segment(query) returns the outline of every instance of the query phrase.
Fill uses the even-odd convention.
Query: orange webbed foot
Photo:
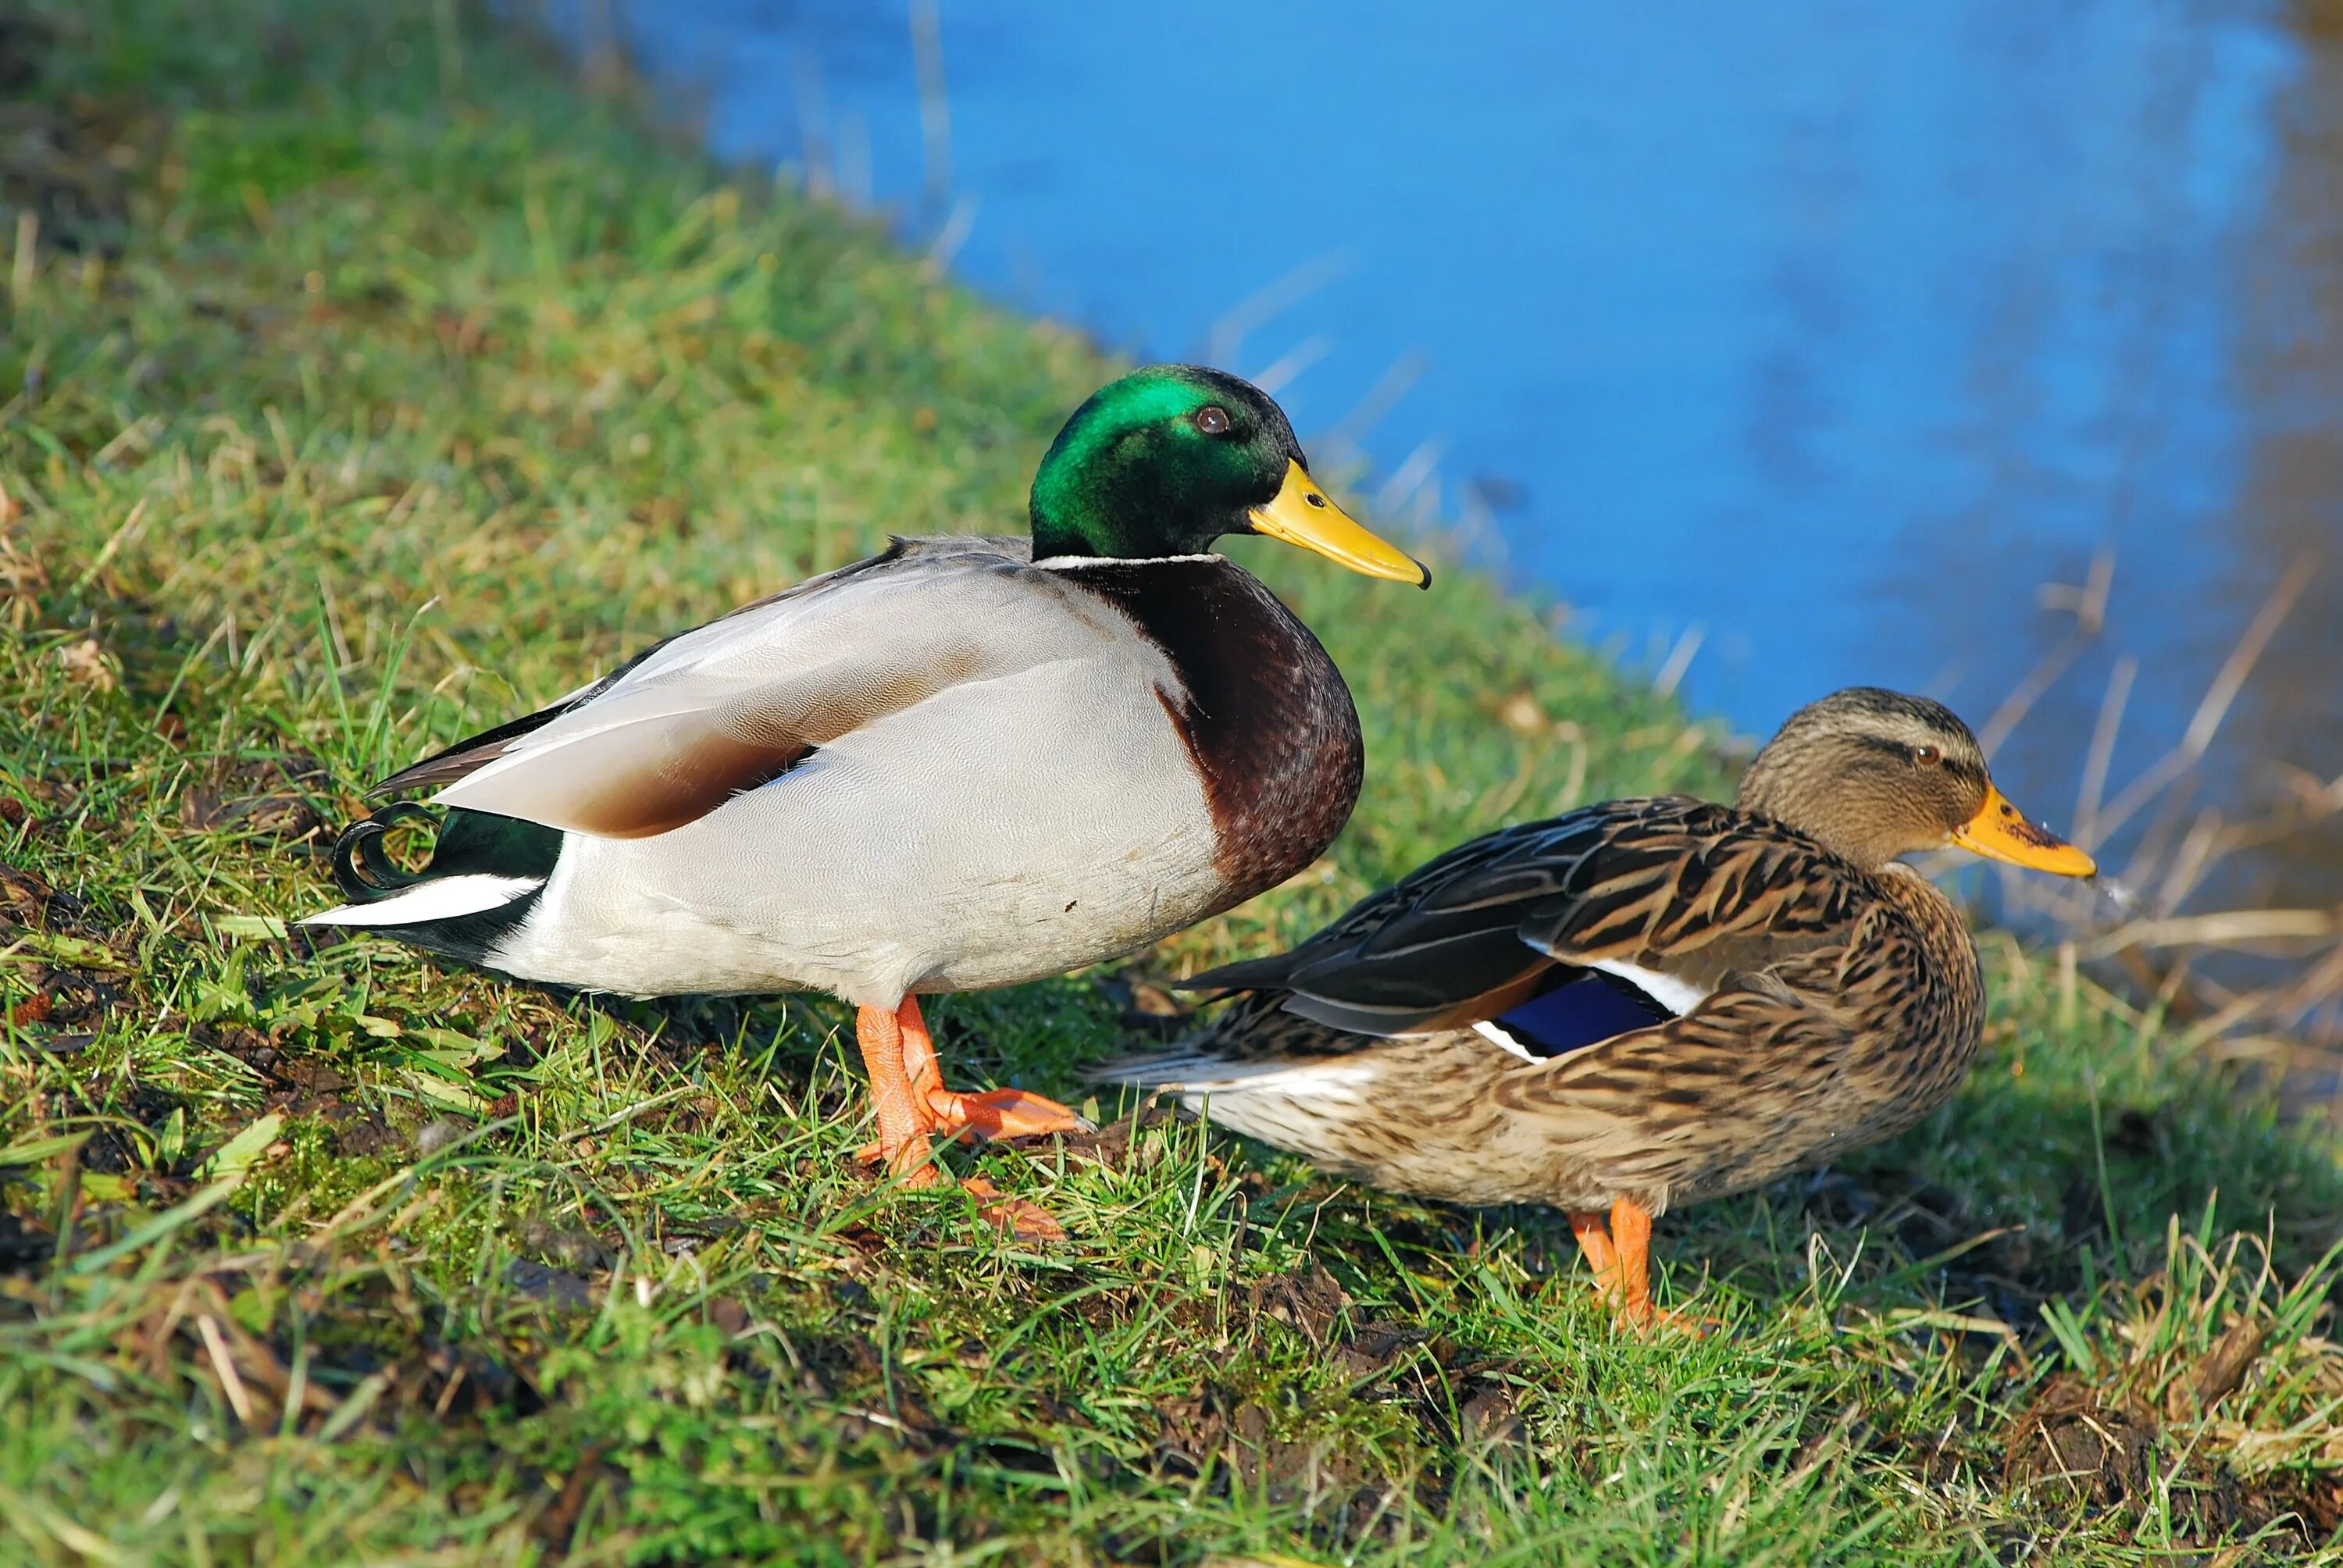
[[[1660,1308],[1647,1301],[1640,1315],[1614,1302],[1615,1321],[1620,1328],[1632,1330],[1646,1338],[1655,1331],[1680,1333],[1693,1339],[1704,1339],[1712,1332],[1720,1332],[1727,1326],[1724,1320],[1680,1311]]]
[[[1694,1339],[1704,1339],[1713,1332],[1723,1333],[1729,1326],[1725,1320],[1709,1315],[1666,1310],[1658,1314],[1656,1326],[1671,1330]]]
[[[894,1011],[864,1007],[858,1013],[858,1034],[879,1122],[879,1138],[854,1151],[859,1162],[885,1166],[909,1187],[928,1187],[943,1179],[933,1164],[930,1140],[935,1136],[1003,1139],[1090,1130],[1091,1123],[1068,1108],[1041,1095],[1013,1089],[964,1094],[944,1089],[933,1045],[915,998],[906,998]],[[976,1175],[961,1181],[989,1221],[1023,1241],[1062,1241],[1066,1233],[1060,1221],[1038,1204],[1003,1195],[988,1179]]]
[[[963,1094],[937,1087],[927,1094],[927,1103],[937,1118],[937,1132],[955,1136],[973,1135],[986,1141],[1094,1131],[1092,1124],[1068,1107],[1041,1095],[1012,1088]]]
[[[980,1175],[962,1179],[961,1188],[978,1201],[981,1216],[999,1229],[1023,1241],[1053,1242],[1065,1241],[1067,1233],[1061,1222],[1045,1208],[1038,1204],[1002,1194],[993,1183]]]
[[[1650,1211],[1634,1199],[1620,1197],[1612,1204],[1608,1224],[1600,1211],[1573,1211],[1568,1218],[1593,1274],[1595,1292],[1612,1305],[1618,1326],[1646,1335],[1655,1329],[1666,1329],[1697,1338],[1726,1325],[1718,1320],[1659,1308],[1651,1299],[1649,1277]]]

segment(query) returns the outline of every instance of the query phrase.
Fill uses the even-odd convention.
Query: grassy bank
[[[890,1196],[857,1172],[840,1010],[825,1004],[588,1007],[436,969],[382,943],[315,944],[272,923],[325,901],[320,829],[357,813],[364,783],[463,732],[545,699],[653,638],[905,533],[1011,527],[1048,435],[1110,367],[1073,335],[1002,315],[927,276],[873,229],[666,150],[447,4],[45,0],[0,16],[0,193],[16,245],[0,375],[0,1560],[48,1562],[680,1561],[1189,1563],[1251,1554],[1361,1563],[2165,1561],[2177,1546],[2313,1552],[2343,1524],[2343,1356],[2324,1338],[2343,1187],[2336,1159],[2169,1052],[2157,1021],[1996,940],[1988,1054],[1961,1099],[1912,1134],[1824,1175],[1664,1221],[1670,1295],[1733,1325],[1707,1341],[1621,1339],[1591,1301],[1560,1218],[1398,1203],[1176,1121],[1125,1120],[1057,1149],[974,1157],[1054,1205],[1075,1239],[1046,1252],[1001,1241],[954,1194]],[[1357,691],[1370,739],[1368,792],[1336,849],[1292,886],[1118,970],[937,1005],[938,1033],[967,1078],[1078,1093],[1073,1070],[1159,1030],[1149,980],[1292,937],[1432,850],[1490,826],[1616,793],[1722,786],[1718,738],[1553,634],[1550,618],[1460,569],[1423,597],[1240,546],[1322,632]]]

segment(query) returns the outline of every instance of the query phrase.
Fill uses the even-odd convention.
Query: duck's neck
[[[1169,527],[1163,518],[1136,514],[1119,505],[1091,505],[1076,508],[1043,508],[1038,484],[1035,502],[1030,511],[1033,559],[1089,558],[1136,562],[1202,555],[1224,529],[1202,527]]]
[[[1040,498],[1041,493],[1038,485],[1030,515],[1033,558],[1036,561],[1057,559],[1127,558],[1118,548],[1102,548],[1099,535],[1102,532],[1090,522],[1076,523],[1059,511],[1044,511]]]
[[[1771,819],[1809,839],[1854,866],[1870,870],[1886,867],[1915,849],[1906,813],[1842,789],[1827,798],[1827,806],[1816,807],[1815,800],[1826,798],[1810,771],[1801,770],[1795,761],[1770,767],[1771,756],[1762,753],[1745,776],[1735,799],[1736,809]]]
[[[1936,1064],[1936,1075],[1946,1081],[1932,1086],[1939,1101],[1967,1070],[1981,1040],[1985,997],[1981,969],[1975,945],[1958,908],[1936,884],[1902,862],[1892,862],[1872,874],[1881,896],[1903,913],[1920,951],[1915,971],[1922,977],[1925,995],[1914,997],[1911,1030],[1928,1028],[1936,1049],[1919,1053]]]
[[[1158,469],[1143,470],[1127,461],[1112,445],[1089,447],[1068,433],[1038,468],[1028,503],[1034,559],[1084,558],[1142,560],[1205,553],[1218,537],[1243,526],[1242,519],[1214,516]]]

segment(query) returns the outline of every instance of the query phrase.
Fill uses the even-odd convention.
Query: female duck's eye
[[[1217,436],[1228,433],[1232,422],[1225,408],[1218,405],[1207,405],[1197,410],[1193,417],[1193,424],[1202,433],[1211,436]]]
[[[1913,759],[1917,763],[1925,765],[1941,763],[1944,759],[1941,749],[1932,745],[1923,745],[1914,749]]]

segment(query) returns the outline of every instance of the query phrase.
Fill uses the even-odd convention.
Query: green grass
[[[1060,418],[1112,367],[1080,339],[935,284],[871,226],[708,168],[447,4],[41,0],[0,29],[42,72],[0,101],[0,203],[42,216],[34,267],[0,344],[0,1558],[11,1562],[872,1562],[2103,1563],[2334,1551],[2343,1503],[2343,1359],[2327,1335],[2343,1186],[2335,1151],[2173,1052],[2157,1020],[1996,937],[1989,1049],[1961,1098],[1912,1134],[1822,1175],[1664,1220],[1665,1297],[1729,1322],[1707,1340],[1621,1338],[1592,1301],[1558,1216],[1447,1211],[1329,1181],[1272,1152],[1159,1118],[1048,1149],[952,1156],[1050,1201],[1075,1239],[1038,1251],[997,1238],[955,1193],[898,1195],[860,1175],[840,1009],[819,1000],[652,1008],[567,1004],[366,941],[317,944],[268,924],[325,902],[319,829],[349,819],[366,782],[465,731],[553,696],[647,641],[905,533],[1013,526],[1031,466]],[[1299,936],[1364,890],[1469,833],[1614,793],[1723,786],[1722,739],[1553,633],[1553,619],[1451,561],[1423,597],[1262,546],[1243,551],[1320,628],[1356,689],[1370,736],[1368,792],[1335,850],[1293,885],[1121,969],[935,1006],[940,1040],[963,1077],[1076,1093],[1079,1065],[1144,1040],[1133,985]]]

